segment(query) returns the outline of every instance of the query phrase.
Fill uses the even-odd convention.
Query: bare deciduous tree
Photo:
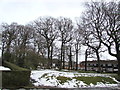
[[[56,21],[57,20],[51,17],[47,17],[45,18],[40,18],[39,20],[35,21],[35,25],[36,31],[37,29],[39,33],[45,40],[46,45],[47,49],[47,55],[48,59],[50,59],[49,65],[51,66],[49,67],[52,67],[52,63],[53,49],[53,43],[54,41],[57,37],[58,32],[55,25]]]
[[[81,31],[82,31],[79,27],[78,28],[74,30],[74,37],[73,35],[74,39],[74,44],[75,48],[76,62],[76,70],[78,70],[78,63],[79,51],[80,51],[83,39],[83,36]]]
[[[71,40],[71,35],[72,34],[71,32],[73,28],[73,23],[72,23],[72,20],[70,20],[69,18],[63,18],[63,17],[60,17],[59,19],[57,19],[56,25],[58,29],[60,34],[59,34],[59,37],[61,42],[61,63],[60,66],[61,68],[60,69],[62,69],[62,68],[64,69],[65,68],[65,56],[64,55],[65,55],[65,44]],[[62,65],[62,64],[64,64]],[[63,62],[63,63],[62,62]],[[63,66],[63,67],[62,67]]]
[[[16,37],[15,32],[17,24],[16,23],[12,23],[11,25],[6,24],[2,24],[2,31],[3,29],[2,36],[2,60],[5,61],[3,60],[6,59],[6,61],[9,61],[9,58],[7,57],[11,57],[10,52],[11,52],[10,47],[11,49],[12,42],[15,38]],[[3,56],[4,52],[6,56],[7,54],[6,58],[3,57],[5,56]]]
[[[88,10],[85,12],[87,12],[87,16],[84,16],[85,18],[88,17],[90,18],[85,20],[87,22],[89,22],[85,25],[89,25],[88,29],[92,30],[92,31],[94,34],[95,38],[99,40],[99,43],[101,43],[105,45],[108,49],[109,54],[117,58],[118,62],[118,74],[120,74],[120,38],[119,40],[120,36],[120,32],[119,27],[120,27],[119,18],[120,17],[119,12],[119,2],[112,2],[108,3],[100,2],[95,2],[88,4]],[[113,50],[114,48],[114,52]]]

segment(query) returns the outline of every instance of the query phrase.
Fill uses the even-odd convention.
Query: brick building
[[[118,64],[117,60],[102,60],[100,61],[101,71],[104,72],[117,72],[118,70]],[[87,70],[90,71],[98,71],[98,62],[94,60],[95,61],[87,61]],[[79,66],[80,69],[83,70],[85,69],[85,61],[84,61],[80,63]]]

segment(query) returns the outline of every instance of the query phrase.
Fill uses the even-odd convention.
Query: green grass
[[[51,76],[47,75],[50,73],[46,73],[39,78],[41,79],[42,78],[46,78],[48,81],[51,77],[53,79],[56,78],[59,82],[61,84],[65,84],[63,83],[73,80],[71,79],[76,79],[78,81],[82,81],[88,85],[92,84],[91,83],[95,85],[98,83],[96,82],[101,82],[105,84],[117,84],[117,82],[115,82],[112,78],[108,77],[96,76],[97,77],[90,76],[92,77],[78,76],[80,74],[76,74],[75,72],[74,77],[69,77],[61,76],[55,77],[57,76]],[[110,76],[113,77],[120,78],[120,77],[116,75],[117,76],[113,75],[115,76]],[[90,72],[92,71],[88,72],[86,73],[92,73]],[[53,77],[54,77],[55,78],[53,78]]]
[[[116,82],[112,79],[108,77],[99,77],[101,76],[93,77],[86,77],[80,76],[82,77],[78,76],[80,77],[71,77],[73,78],[63,76],[59,76],[55,78],[60,81],[58,82],[61,84],[62,84],[68,81],[72,81],[70,80],[75,79],[78,81],[82,81],[88,85],[90,85],[90,83],[94,84],[95,85],[98,83],[96,82],[101,82],[105,84],[117,84],[117,82]],[[47,79],[49,77],[46,77],[46,74],[44,75]]]
[[[102,77],[96,76],[98,77],[73,77],[73,79],[75,79],[79,81],[82,81],[87,84],[90,85],[90,83],[91,83],[95,85],[98,83],[96,82],[99,82],[111,84],[116,84],[116,82],[112,79],[108,77]]]
[[[12,63],[5,61],[5,66],[11,69],[11,70],[20,71],[28,71],[28,69],[20,67]]]
[[[60,84],[62,84],[70,80],[73,80],[71,78],[62,76],[58,76],[57,79],[58,80],[60,81]]]
[[[120,81],[120,75],[116,75],[118,74],[114,75],[110,75],[113,77],[117,80]]]

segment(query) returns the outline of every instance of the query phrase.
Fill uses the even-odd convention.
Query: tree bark
[[[3,65],[4,61],[4,43],[2,43],[2,59],[0,63],[1,67]]]
[[[76,51],[76,70],[78,70],[78,48]]]
[[[87,50],[86,48],[85,55],[85,71],[87,71],[87,59],[88,53],[87,55]]]
[[[51,66],[50,54],[50,47],[49,46],[47,47],[48,51],[48,56],[47,56],[49,61],[48,62],[48,68],[52,67]]]
[[[52,66],[53,62],[52,58],[53,54],[53,46],[51,46],[51,54],[50,59],[51,69],[53,65]]]
[[[119,45],[120,46],[117,42],[116,45],[116,53],[117,51],[116,57],[118,61],[118,75],[120,75],[120,51],[119,47],[120,49]]]
[[[61,48],[61,57],[59,70],[63,69],[62,68],[62,64],[63,56],[63,43],[62,41]]]
[[[65,69],[65,46],[63,46],[63,69]]]
[[[70,50],[69,61],[69,65],[70,63],[69,68],[70,69],[72,69],[72,53],[71,48],[70,46]]]
[[[77,43],[75,44],[76,56],[76,66],[75,70],[78,70],[78,53],[79,47],[78,49],[79,43]]]
[[[118,56],[117,55],[118,65],[118,75],[120,75],[120,52]]]
[[[101,71],[100,59],[98,50],[95,51],[96,53],[98,65],[98,72],[102,72]]]

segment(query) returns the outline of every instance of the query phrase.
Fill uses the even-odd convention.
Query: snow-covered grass
[[[32,71],[31,74],[31,78],[35,80],[36,81],[32,83],[36,86],[52,86],[56,87],[69,88],[87,87],[106,87],[117,86],[119,82],[109,74],[104,74],[90,73],[86,73],[70,72],[57,71],[53,70],[42,70],[38,71]]]
[[[9,68],[2,66],[0,66],[0,70],[11,70]]]

